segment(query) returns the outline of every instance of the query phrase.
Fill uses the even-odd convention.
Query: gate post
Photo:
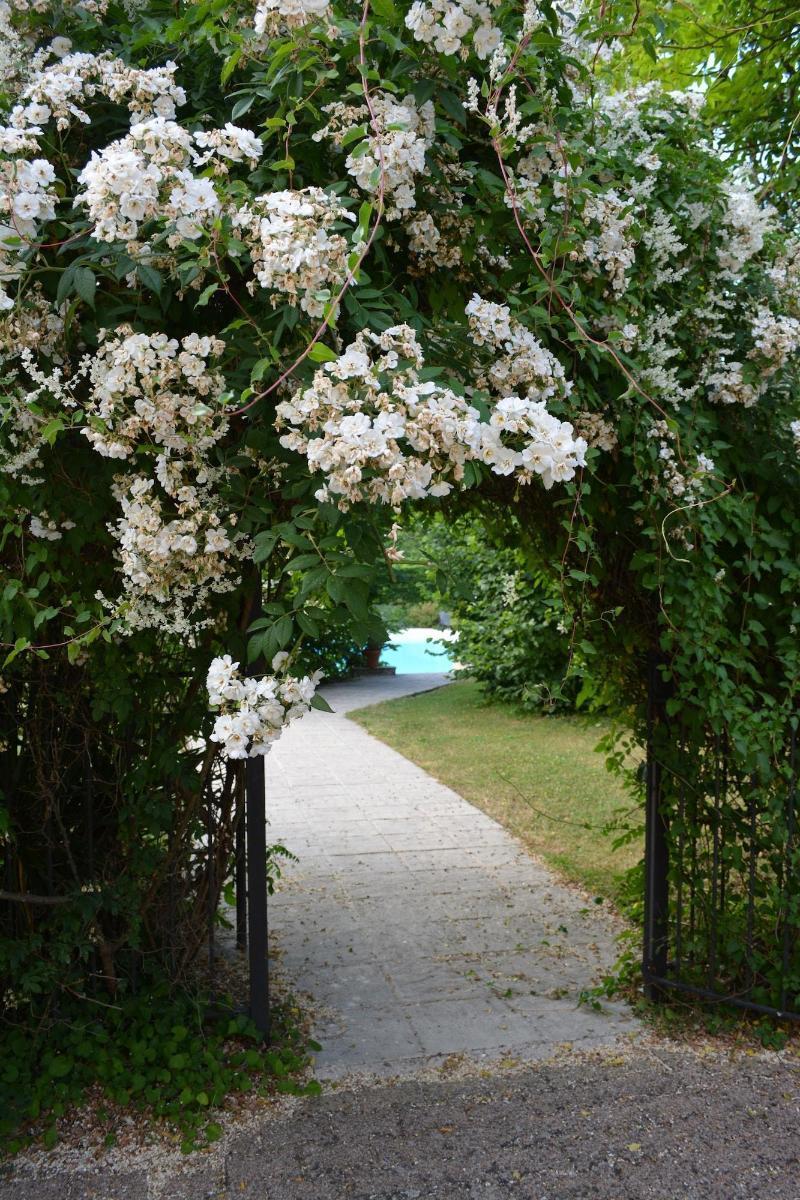
[[[668,956],[668,915],[669,911],[668,856],[668,826],[662,803],[662,767],[657,755],[656,730],[663,724],[666,693],[659,669],[658,657],[651,655],[648,665],[646,791],[645,826],[645,879],[643,957],[642,967],[647,1000],[663,1001],[664,991],[655,980],[666,976]]]
[[[269,1040],[270,1022],[268,960],[268,924],[267,901],[265,772],[265,758],[260,755],[246,759],[246,807],[248,927],[247,945],[249,962],[250,1016],[257,1029]]]

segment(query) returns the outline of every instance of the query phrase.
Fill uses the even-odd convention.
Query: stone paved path
[[[374,676],[326,689],[336,715],[314,712],[287,732],[267,760],[270,833],[300,855],[300,863],[288,869],[270,908],[271,930],[280,949],[279,971],[298,993],[311,995],[320,1012],[314,1035],[324,1048],[317,1058],[317,1075],[331,1079],[355,1070],[403,1076],[455,1054],[496,1059],[508,1055],[527,1060],[546,1057],[563,1042],[582,1048],[607,1043],[637,1028],[624,1005],[610,1006],[601,1015],[576,1004],[581,991],[615,960],[612,925],[607,917],[578,893],[561,885],[498,824],[345,717],[347,711],[384,699],[442,685],[446,676]]]

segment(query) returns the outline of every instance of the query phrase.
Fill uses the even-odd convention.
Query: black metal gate
[[[797,731],[790,722],[783,748],[765,776],[741,771],[740,758],[725,732],[709,728],[698,713],[666,718],[667,694],[655,664],[650,673],[646,775],[644,978],[648,998],[661,1001],[674,992],[786,1019],[800,1020],[800,839],[797,827]]]

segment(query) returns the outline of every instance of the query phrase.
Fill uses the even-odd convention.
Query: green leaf
[[[219,284],[215,282],[206,287],[201,293],[196,303],[195,307],[203,307],[207,305],[212,295],[218,290]]]
[[[160,296],[162,288],[162,276],[157,270],[140,262],[137,266],[137,273],[140,279],[145,286],[156,295]]]
[[[74,276],[75,268],[70,266],[63,272],[59,281],[56,293],[56,303],[58,307],[64,302],[74,289]]]
[[[336,361],[338,356],[335,352],[322,342],[316,342],[312,347],[307,357],[312,361],[323,363],[332,361]]]
[[[87,267],[76,267],[74,271],[74,286],[77,293],[90,307],[94,308],[97,282],[96,277],[93,271]]]
[[[321,694],[316,693],[311,702],[311,708],[328,713],[333,713],[334,710]]]
[[[452,93],[443,89],[438,95],[439,102],[444,110],[459,124],[466,128],[467,121],[465,109],[460,99]]]
[[[252,106],[255,100],[255,93],[251,93],[239,98],[234,105],[231,112],[232,120],[235,120],[245,114]]]
[[[239,47],[230,55],[223,65],[220,75],[220,82],[223,86],[228,81],[239,62],[242,56],[243,48]]]

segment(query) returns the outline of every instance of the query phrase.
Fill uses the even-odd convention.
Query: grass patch
[[[571,716],[539,716],[487,701],[473,681],[460,681],[433,692],[390,701],[348,714],[360,725],[464,797],[523,840],[532,851],[565,876],[598,896],[618,900],[622,873],[640,858],[641,847],[633,844],[613,850],[612,838],[599,832],[603,825],[632,803],[618,782],[606,769],[603,756],[594,750],[608,726],[602,719]]]

